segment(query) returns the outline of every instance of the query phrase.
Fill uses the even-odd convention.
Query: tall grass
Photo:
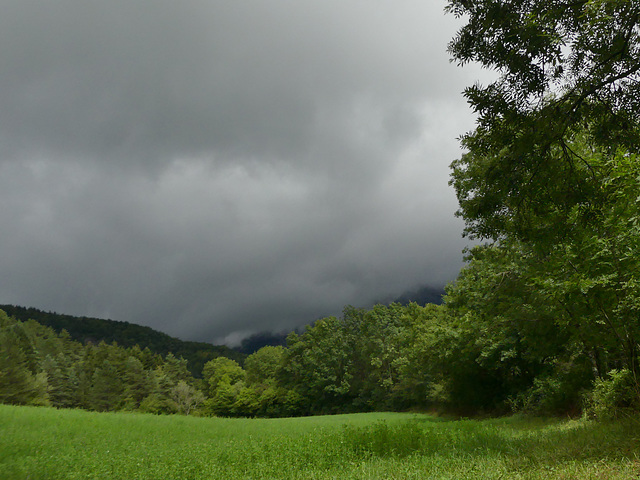
[[[103,414],[72,410],[25,407],[0,406],[0,480],[77,479],[358,479],[547,479],[633,479],[640,478],[640,426],[633,421],[599,424],[583,420],[534,420],[514,417],[494,420],[443,421],[427,415],[405,414],[365,414],[266,420],[203,418],[133,414]]]

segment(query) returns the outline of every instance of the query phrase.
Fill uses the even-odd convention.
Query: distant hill
[[[286,339],[289,333],[281,332],[262,331],[254,334],[242,340],[240,345],[233,349],[246,355],[251,354],[266,346],[286,346]]]
[[[443,303],[442,297],[445,293],[444,288],[433,287],[429,286],[423,286],[414,290],[406,292],[392,301],[395,303],[399,303],[405,305],[414,302],[420,305],[424,305],[430,303],[439,305]]]
[[[230,358],[242,363],[245,357],[243,353],[231,349],[226,346],[218,346],[202,342],[184,341],[155,330],[149,327],[137,325],[127,322],[87,317],[78,317],[50,312],[46,312],[33,308],[9,305],[0,305],[0,309],[5,311],[8,315],[22,321],[32,319],[43,325],[50,327],[57,332],[66,330],[73,339],[84,344],[88,342],[97,343],[101,341],[108,343],[117,342],[117,344],[126,347],[137,345],[142,349],[148,347],[151,352],[165,356],[169,353],[173,353],[177,357],[182,357],[188,361],[189,368],[194,376],[201,377],[202,369],[207,361],[222,356]]]

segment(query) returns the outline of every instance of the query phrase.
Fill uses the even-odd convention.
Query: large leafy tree
[[[587,144],[603,152],[622,150],[636,154],[640,148],[640,2],[628,0],[449,0],[448,10],[468,20],[450,44],[449,51],[458,63],[476,62],[497,72],[497,79],[487,86],[475,85],[466,89],[465,95],[478,116],[478,125],[475,131],[463,137],[463,143],[469,152],[453,165],[454,172],[452,182],[457,191],[468,235],[494,239],[514,234],[527,239],[555,238],[563,236],[572,205],[597,205],[606,201],[599,190],[603,173],[601,166],[592,163],[571,146],[577,136],[583,136]]]
[[[596,374],[601,376],[612,368],[628,368],[640,379],[637,363],[640,335],[639,311],[640,241],[638,193],[640,186],[638,155],[640,151],[640,3],[635,0],[449,0],[448,11],[467,20],[448,48],[457,63],[476,62],[497,72],[495,82],[468,87],[464,93],[478,117],[476,129],[461,138],[467,153],[452,164],[452,181],[460,203],[459,215],[465,219],[468,237],[492,240],[500,255],[515,255],[509,265],[501,265],[501,259],[475,254],[475,267],[497,269],[497,279],[510,279],[516,273],[523,292],[505,292],[503,282],[489,290],[506,293],[507,305],[525,302],[516,308],[501,309],[504,302],[496,304],[496,322],[506,319],[510,328],[516,324],[518,336],[528,332],[513,321],[528,318],[527,302],[546,330],[591,356]],[[470,290],[485,294],[483,287],[471,286]]]
[[[498,244],[477,246],[469,252],[467,267],[463,268],[456,282],[447,288],[446,307],[453,315],[449,322],[450,330],[439,334],[448,344],[444,351],[442,367],[451,399],[463,407],[505,407],[508,403],[519,408],[546,413],[573,410],[580,407],[580,390],[587,387],[593,378],[592,363],[603,350],[603,339],[612,336],[602,335],[601,326],[592,321],[593,315],[584,318],[566,310],[565,306],[586,311],[583,298],[569,298],[573,292],[551,285],[555,277],[564,279],[563,268],[567,265],[560,250],[544,257],[518,240]]]
[[[285,387],[294,391],[305,400],[305,407],[301,413],[335,413],[343,410],[352,400],[351,387],[352,376],[351,371],[352,351],[348,337],[345,333],[343,322],[334,316],[318,320],[313,326],[308,326],[302,336],[292,332],[287,338],[287,349],[283,359],[284,363],[281,373]]]

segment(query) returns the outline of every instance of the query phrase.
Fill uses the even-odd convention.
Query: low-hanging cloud
[[[461,264],[461,222],[453,216],[457,204],[448,183],[448,164],[460,154],[456,137],[473,126],[460,90],[473,81],[468,73],[447,63],[446,44],[455,31],[455,20],[444,16],[439,2],[231,1],[92,2],[68,0],[51,3],[9,0],[0,19],[0,194],[3,234],[0,243],[0,301],[74,314],[102,316],[149,325],[183,338],[222,341],[260,330],[285,330],[340,311],[344,304],[360,305],[424,284],[439,286],[453,279]]]

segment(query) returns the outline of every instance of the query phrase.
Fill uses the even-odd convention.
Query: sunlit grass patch
[[[74,410],[57,410],[46,408],[0,406],[0,480],[75,479],[305,479],[548,479],[633,479],[640,478],[640,430],[636,422],[599,423],[583,420],[532,419],[513,417],[500,419],[444,421],[427,415],[379,413],[279,419],[232,419],[132,414],[103,414]]]

